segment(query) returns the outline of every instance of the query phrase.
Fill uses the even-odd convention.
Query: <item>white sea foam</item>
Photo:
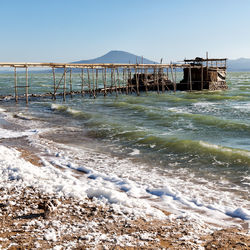
[[[81,111],[74,109],[71,108],[63,105],[57,104],[51,104],[51,109],[54,110],[63,110],[69,113],[70,114],[74,115],[81,114]]]
[[[140,154],[140,150],[136,149],[132,149],[134,150],[130,153],[128,153],[132,156],[135,155],[139,155]]]
[[[78,165],[72,163],[73,159],[71,158],[59,157],[56,163],[63,167],[69,167],[85,173],[88,180],[86,193],[88,197],[97,197],[101,199],[105,199],[109,202],[119,204],[130,209],[137,207],[139,203],[143,205],[146,213],[157,214],[151,211],[151,206],[158,206],[162,209],[166,209],[181,215],[186,207],[192,213],[192,217],[202,218],[213,223],[224,224],[224,220],[228,216],[237,217],[246,220],[249,218],[242,213],[234,214],[234,216],[227,211],[234,211],[238,209],[237,205],[239,201],[232,202],[233,198],[231,194],[227,192],[222,193],[216,190],[213,183],[208,183],[204,186],[196,185],[192,180],[188,181],[184,181],[177,178],[169,178],[165,176],[159,176],[157,172],[152,169],[150,173],[150,178],[148,178],[148,170],[145,170],[143,166],[139,165],[134,165],[130,162],[125,160],[120,160],[116,158],[110,158],[104,155],[98,154],[94,157],[86,151],[84,151],[85,159],[91,158],[92,161],[85,162],[85,166]],[[64,152],[72,151],[79,157],[77,149],[67,147]],[[218,204],[212,204],[208,202],[211,198],[217,197]],[[80,150],[82,155],[84,150]],[[69,160],[71,163],[65,163]],[[149,200],[144,198],[148,196]],[[122,195],[119,191],[123,191]],[[198,210],[198,214],[194,213]]]
[[[38,133],[38,131],[36,130],[20,131],[14,131],[6,129],[0,128],[0,139],[15,138],[26,136],[32,135]]]

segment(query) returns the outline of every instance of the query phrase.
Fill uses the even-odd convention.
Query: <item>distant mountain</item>
[[[100,57],[98,57],[94,59],[84,60],[73,62],[74,63],[130,63],[135,64],[136,62],[138,63],[142,63],[142,57],[123,51],[115,50],[113,50]],[[250,71],[250,59],[248,58],[238,58],[240,59],[228,60],[227,63],[227,70],[230,71]],[[157,62],[152,61],[146,58],[143,58],[143,63],[148,64],[157,64]]]
[[[138,63],[142,63],[142,57],[140,57],[130,53],[123,51],[113,50],[100,57],[94,59],[77,61],[72,63],[109,63],[130,63],[135,64],[136,62]],[[148,64],[155,64],[156,62],[150,60],[145,58],[143,58],[143,63]]]
[[[250,59],[248,58],[238,58],[240,59],[228,60],[227,63],[227,70],[230,71],[250,71]]]

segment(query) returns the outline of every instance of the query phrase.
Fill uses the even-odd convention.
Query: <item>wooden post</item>
[[[207,70],[206,74],[207,72],[206,77],[206,81],[208,81],[208,52],[206,52],[206,61],[207,59],[206,63],[206,67],[207,69],[205,70]]]
[[[118,83],[119,93],[121,93],[121,89],[119,75],[119,68],[118,67],[116,68],[117,74],[117,79]]]
[[[189,65],[189,79],[190,91],[192,91],[192,82],[191,69],[191,65]]]
[[[122,71],[122,93],[124,93],[125,87],[125,68],[123,68]]]
[[[29,88],[28,83],[28,68],[26,65],[26,83],[25,90],[26,104],[28,104],[28,86]]]
[[[176,75],[176,65],[175,67],[175,86],[177,82]]]
[[[115,69],[114,67],[113,72],[114,84],[115,84],[116,98],[118,95],[117,83],[115,75],[116,74]]]
[[[87,68],[88,82],[88,88],[89,94],[91,97],[92,90],[91,92],[91,88],[90,75],[89,68]]]
[[[163,67],[161,71],[162,83],[162,93],[166,92],[165,91],[165,87],[164,80],[163,75],[164,77],[164,69]]]
[[[138,78],[139,74],[137,73],[137,69],[135,66],[135,70],[136,84],[136,88],[137,96],[139,96],[140,95],[139,90],[139,76]],[[139,73],[139,70],[138,71]]]
[[[169,67],[167,67],[167,80],[169,80]],[[170,91],[169,86],[168,88],[168,83],[167,81],[166,86],[167,90]]]
[[[145,90],[147,94],[148,92],[148,68],[145,68],[144,72],[145,78]]]
[[[54,89],[53,98],[55,101],[56,97],[56,80],[55,69],[53,66],[52,71],[53,71],[53,75]]]
[[[132,93],[132,81],[131,70],[129,67],[129,92]]]
[[[15,82],[15,101],[18,102],[18,97],[17,84],[17,74],[16,67],[14,68]]]
[[[95,99],[96,97],[95,87],[94,74],[94,68],[92,68],[92,74],[93,88],[93,95]]]
[[[106,79],[107,81],[106,74],[106,66],[104,69],[104,96],[108,95],[107,94],[106,87]]]
[[[111,81],[110,88],[110,92],[112,95],[113,85],[113,68],[110,69],[111,73]]]
[[[83,98],[84,90],[84,70],[82,67],[82,73],[81,78],[82,82],[81,87],[81,94]]]
[[[70,95],[72,99],[72,68],[70,68]]]
[[[64,67],[64,82],[63,95],[63,101],[67,100],[66,99],[66,67]]]
[[[154,82],[153,86],[153,90],[155,90],[156,78],[156,69],[154,66],[153,73],[153,82]]]
[[[204,86],[202,85],[204,85],[203,80],[203,62],[201,65],[201,89],[202,91]]]
[[[158,95],[159,93],[159,69],[160,68],[156,69],[156,78],[157,90]]]
[[[98,90],[98,69],[96,67],[96,94]]]
[[[126,85],[126,95],[128,95],[129,91],[129,68],[127,68],[126,71],[126,75],[125,79],[126,77],[126,83],[125,81]]]
[[[171,63],[170,67],[171,69],[172,83],[173,81],[174,92],[176,92],[176,83],[174,79],[173,70],[173,66]]]

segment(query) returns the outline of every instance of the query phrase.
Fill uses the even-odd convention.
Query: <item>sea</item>
[[[249,200],[250,182],[250,72],[227,72],[228,91],[183,91],[159,93],[155,92],[141,93],[139,97],[134,93],[127,95],[121,92],[117,95],[108,93],[106,97],[99,93],[96,99],[88,95],[75,94],[67,96],[64,102],[61,95],[54,100],[50,97],[30,97],[27,105],[24,98],[20,98],[18,103],[8,97],[0,101],[0,144],[13,150],[24,148],[41,159],[71,176],[84,175],[83,182],[87,180],[89,187],[84,189],[78,188],[77,192],[125,206],[133,206],[126,200],[135,199],[134,207],[140,203],[181,216],[192,217],[222,226],[250,222],[250,204]],[[41,94],[53,91],[53,80],[50,73],[29,73],[29,93]],[[14,77],[13,73],[0,73],[0,95],[14,95]],[[73,90],[81,90],[81,75],[73,72]],[[17,84],[25,86],[25,74],[19,71]],[[104,84],[99,75],[98,84],[100,88]],[[18,88],[19,94],[24,94],[25,88]],[[177,79],[181,80],[181,74],[177,71]],[[56,73],[58,81],[62,75]]]

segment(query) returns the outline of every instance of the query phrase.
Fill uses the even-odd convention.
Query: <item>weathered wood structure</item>
[[[189,64],[183,69],[184,73],[184,77],[178,86],[180,90],[201,90],[205,89],[212,90],[220,90],[227,89],[226,78],[226,58],[220,59],[205,59],[197,57],[194,59],[188,60],[184,60],[184,62]],[[192,82],[192,84],[189,83]]]
[[[190,60],[184,60],[184,62],[179,64],[115,64],[83,64],[71,63],[67,64],[61,63],[0,63],[0,67],[8,67],[14,69],[14,81],[13,79],[14,96],[9,96],[17,101],[20,98],[24,98],[28,104],[29,97],[46,96],[50,96],[54,99],[58,96],[63,96],[64,101],[67,95],[73,96],[75,94],[88,95],[94,98],[100,93],[105,96],[114,93],[117,95],[121,93],[127,94],[132,93],[139,95],[141,91],[155,91],[159,92],[183,90],[188,90],[186,91],[209,89],[209,90],[226,89],[227,87],[225,79],[226,75],[226,59],[208,59],[197,58]],[[29,89],[32,85],[29,78],[28,68],[45,68],[51,69],[52,77],[51,87],[46,93],[42,94],[30,93]],[[72,78],[73,72],[76,68],[81,80],[81,89],[74,90]],[[25,77],[25,84],[19,85],[16,70],[21,68],[24,69]],[[176,75],[176,71],[180,71],[183,68],[184,75],[183,79],[177,84]],[[17,90],[21,88],[25,89],[25,95],[19,95]],[[59,76],[55,72],[60,68],[61,75],[59,79],[55,78]],[[68,83],[66,75],[69,74]]]

